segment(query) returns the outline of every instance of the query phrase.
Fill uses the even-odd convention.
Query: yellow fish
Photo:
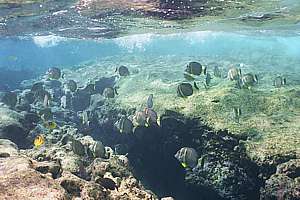
[[[37,149],[38,148],[44,144],[45,143],[45,139],[44,136],[40,135],[38,135],[34,140],[34,145]]]
[[[187,168],[187,164],[183,162],[181,164],[183,168]]]
[[[56,128],[57,126],[57,124],[53,121],[47,121],[49,122],[45,122],[44,125],[46,128],[52,130]]]
[[[16,61],[18,58],[15,56],[8,56],[8,60],[12,61]]]

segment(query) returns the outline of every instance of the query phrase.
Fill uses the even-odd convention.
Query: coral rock
[[[67,199],[67,195],[64,189],[51,178],[36,171],[32,167],[32,162],[28,158],[16,156],[14,157],[0,158],[0,187],[1,199],[12,199],[17,200],[30,199],[35,200],[50,199],[63,200]]]

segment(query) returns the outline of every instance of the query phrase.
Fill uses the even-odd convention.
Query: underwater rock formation
[[[9,139],[17,144],[17,145],[24,146],[24,142],[27,136],[28,132],[25,128],[23,123],[25,119],[23,115],[14,111],[4,107],[0,107],[0,138],[5,139]]]
[[[1,171],[0,169],[0,186],[1,198],[6,199],[22,200],[23,199],[52,199],[63,200],[67,199],[67,194],[65,191],[57,182],[47,175],[42,174],[32,168],[32,161],[28,158],[21,156],[12,156],[14,157],[0,158]]]
[[[146,128],[133,147],[129,150],[129,160],[133,164],[135,172],[148,184],[153,191],[162,196],[166,196],[172,193],[176,199],[249,199],[259,199],[259,193],[260,181],[257,177],[258,173],[258,167],[246,156],[244,147],[237,138],[225,131],[216,133],[202,123],[198,120],[186,119],[178,114],[169,111],[161,116],[161,128]],[[179,149],[186,146],[191,147],[195,149],[200,157],[197,166],[193,168],[186,166],[181,166],[174,156]],[[160,182],[160,189],[154,186]],[[158,181],[150,177],[159,177]]]
[[[19,151],[17,145],[10,141],[11,140],[5,139],[0,139],[0,158],[10,157],[11,156],[18,155],[19,153]]]
[[[278,165],[277,168],[276,173],[271,175],[269,179],[266,180],[265,185],[261,190],[261,194],[260,198],[261,200],[274,199],[284,199],[293,200],[300,199],[300,159],[292,159],[284,163]]]

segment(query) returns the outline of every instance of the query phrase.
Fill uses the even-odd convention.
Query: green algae
[[[118,58],[118,62],[111,62],[112,58],[89,64],[74,72],[70,71],[66,73],[69,78],[80,80],[80,84],[83,86],[87,79],[95,80],[99,77],[114,75],[115,66],[126,62],[131,74],[129,77],[122,77],[117,82],[119,95],[113,101],[116,106],[124,108],[131,111],[134,109],[140,110],[145,108],[147,99],[150,93],[154,95],[154,109],[160,115],[167,109],[173,110],[183,114],[188,117],[196,118],[200,118],[208,125],[217,130],[228,130],[247,139],[245,143],[248,155],[255,160],[262,161],[271,156],[276,155],[287,155],[294,151],[299,157],[300,149],[300,87],[297,75],[299,73],[295,68],[289,72],[281,69],[287,69],[291,65],[298,65],[297,61],[291,59],[281,68],[265,68],[265,64],[259,63],[255,63],[256,66],[251,65],[243,67],[243,72],[259,72],[259,83],[250,89],[237,89],[235,83],[224,78],[213,77],[211,84],[207,90],[203,85],[204,79],[203,75],[197,78],[196,82],[200,88],[200,91],[195,90],[192,96],[185,98],[181,98],[177,96],[176,89],[178,84],[185,81],[183,77],[183,70],[188,60],[201,60],[205,63],[210,63],[212,59],[204,57],[156,57],[151,60],[151,57],[143,58],[139,56],[125,56],[121,58]],[[279,74],[284,74],[288,79],[288,85],[280,88],[275,88],[272,84],[273,79]],[[241,108],[242,114],[237,121],[232,111],[234,107]],[[238,61],[226,60],[222,60],[222,70],[226,72],[226,66]],[[272,58],[267,55],[262,59],[265,63],[274,62]],[[210,74],[212,69],[208,68]],[[253,58],[245,58],[250,60]]]
[[[300,129],[300,98],[298,97],[300,88],[299,86],[290,86],[283,88],[262,90],[254,87],[250,90],[246,89],[236,89],[232,83],[224,79],[218,84],[207,89],[202,88],[200,91],[195,92],[193,96],[185,98],[176,97],[176,84],[167,85],[165,89],[162,83],[158,83],[144,84],[146,87],[142,90],[138,91],[129,86],[129,82],[134,80],[124,80],[120,84],[120,95],[116,100],[122,107],[133,108],[141,107],[145,106],[146,99],[149,93],[154,93],[154,109],[161,113],[166,109],[170,109],[184,114],[188,117],[199,117],[216,130],[222,130],[226,129],[235,134],[248,136],[248,140],[246,142],[247,150],[250,156],[255,159],[264,159],[266,155],[281,154],[283,155],[295,150],[298,156],[300,152],[300,141],[299,137]],[[242,113],[238,123],[233,115],[233,107],[241,107]],[[133,81],[140,85],[144,83]]]

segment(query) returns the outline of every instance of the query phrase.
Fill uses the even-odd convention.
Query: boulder
[[[24,146],[25,140],[28,134],[28,132],[24,127],[22,123],[24,122],[24,116],[12,110],[5,108],[0,108],[0,139],[8,139],[15,143],[19,146]]]
[[[40,173],[32,168],[32,161],[26,157],[14,156],[15,157],[0,158],[0,187],[1,199],[7,199],[22,200],[26,199],[35,200],[47,200],[49,199],[64,200],[68,199],[65,190],[51,178],[46,175]]]
[[[19,154],[19,151],[17,145],[10,141],[11,140],[4,139],[0,139],[0,158],[3,157],[7,157],[14,156]]]

